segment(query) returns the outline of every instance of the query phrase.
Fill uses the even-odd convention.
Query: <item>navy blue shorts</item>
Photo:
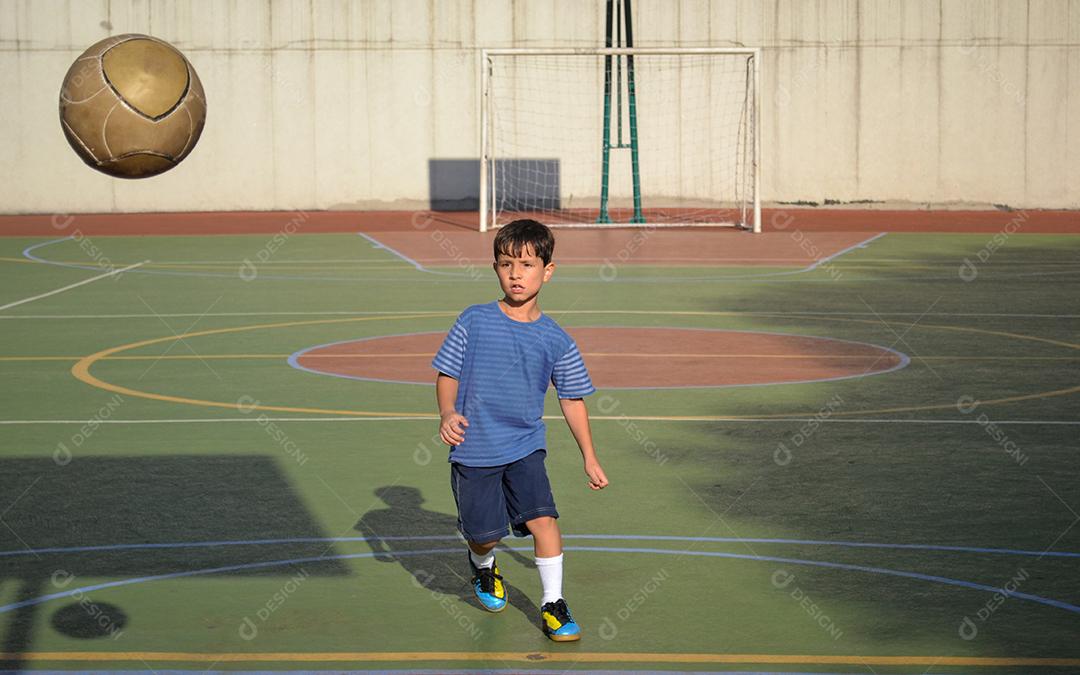
[[[521,538],[530,535],[524,522],[542,516],[558,517],[544,463],[546,450],[540,449],[510,464],[488,467],[473,467],[451,462],[451,484],[458,510],[458,527],[465,539],[475,543],[485,543],[497,540],[507,535],[509,525],[514,534]]]

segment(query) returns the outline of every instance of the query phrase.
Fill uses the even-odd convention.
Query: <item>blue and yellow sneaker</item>
[[[471,556],[467,556],[474,575],[472,580],[475,593],[482,606],[487,610],[493,612],[500,612],[504,610],[507,603],[505,587],[497,565],[493,563],[492,568],[478,568],[474,565]]]
[[[546,636],[555,641],[575,641],[580,639],[580,628],[574,621],[564,600],[561,598],[556,601],[544,604],[541,610],[541,626]]]

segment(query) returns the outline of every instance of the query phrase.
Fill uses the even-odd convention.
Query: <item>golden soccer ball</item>
[[[192,151],[204,127],[206,112],[205,94],[197,74],[183,54],[166,42],[147,35],[125,34],[102,39],[85,51],[69,68],[61,89],[59,106],[61,126],[70,145],[87,165],[109,175],[122,178],[144,178],[162,173],[174,167]]]

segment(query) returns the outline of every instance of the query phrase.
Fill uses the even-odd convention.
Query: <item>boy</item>
[[[584,398],[595,391],[574,341],[554,320],[539,311],[537,294],[553,274],[554,237],[548,228],[535,220],[517,220],[501,228],[494,239],[495,268],[504,296],[501,300],[470,306],[461,313],[431,364],[439,372],[436,383],[441,439],[450,446],[451,484],[458,511],[458,526],[468,545],[474,592],[484,608],[495,613],[504,610],[507,600],[503,579],[495,562],[494,547],[507,533],[507,523],[518,537],[533,534],[536,563],[543,589],[540,620],[543,632],[554,641],[579,640],[580,631],[562,597],[562,543],[554,501],[544,466],[545,451],[544,396],[550,382],[555,385],[562,411],[582,454],[589,487],[596,491],[609,484],[594,451]]]

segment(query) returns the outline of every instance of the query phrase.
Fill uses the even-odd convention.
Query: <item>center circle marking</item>
[[[626,327],[596,326],[566,328],[579,347],[595,386],[604,389],[653,389],[737,387],[834,381],[888,373],[907,366],[910,357],[889,347],[828,337],[754,331],[673,327]],[[422,332],[360,338],[312,346],[293,353],[287,361],[292,367],[316,374],[373,382],[432,385],[435,375],[430,363],[445,337],[445,332]]]

